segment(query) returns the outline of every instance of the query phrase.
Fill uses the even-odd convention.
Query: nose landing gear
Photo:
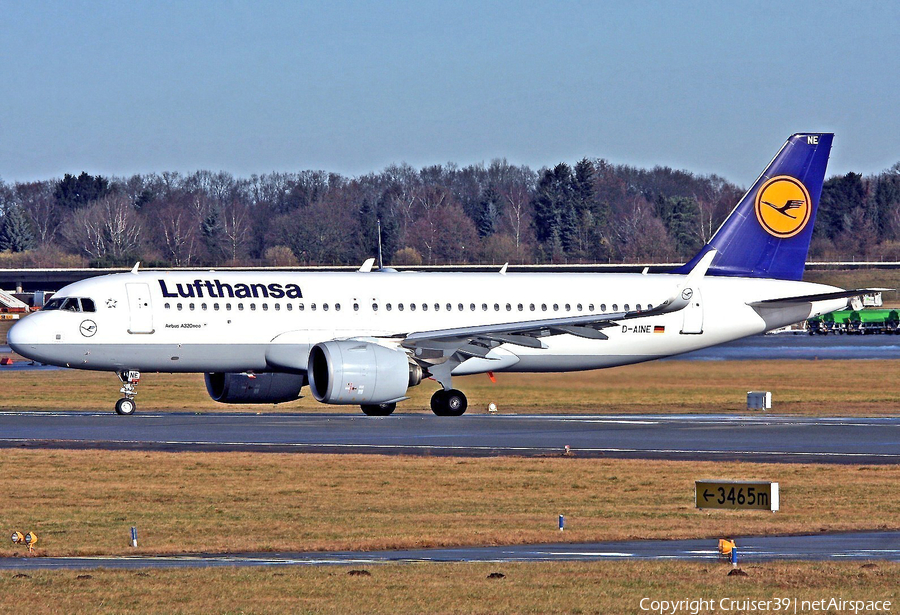
[[[120,391],[124,396],[115,403],[115,412],[120,415],[132,415],[136,410],[136,405],[134,401],[136,394],[136,387],[140,380],[140,372],[136,370],[124,370],[116,373],[123,385]]]

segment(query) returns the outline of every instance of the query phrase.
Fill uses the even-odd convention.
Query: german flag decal
[[[653,332],[656,333],[663,333],[665,332],[665,328],[664,326],[660,326],[656,325],[658,326],[654,326]]]

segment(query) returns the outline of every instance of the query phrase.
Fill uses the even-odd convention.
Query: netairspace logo
[[[718,599],[653,600],[644,597],[640,602],[640,610],[661,615],[679,615],[683,614],[698,615],[705,612],[735,612],[750,613],[754,612],[767,613],[787,612],[792,613],[818,613],[823,611],[841,613],[892,612],[892,601],[880,600],[848,600],[836,598],[824,598],[817,600],[800,600],[796,598],[778,598],[763,600],[724,598]]]

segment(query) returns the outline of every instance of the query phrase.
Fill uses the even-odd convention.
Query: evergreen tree
[[[0,251],[22,252],[34,248],[36,243],[27,218],[21,207],[15,206],[7,209],[0,226]]]
[[[483,238],[494,234],[497,230],[499,221],[501,214],[502,202],[500,196],[492,184],[489,184],[482,197],[477,208],[476,217],[474,221],[479,236]]]
[[[703,245],[698,232],[700,209],[698,202],[693,198],[675,196],[666,198],[659,194],[656,200],[657,215],[663,222],[669,235],[675,243],[674,247],[678,255],[685,257],[692,256]]]
[[[866,191],[861,174],[850,172],[843,176],[836,176],[829,179],[824,183],[819,206],[818,215],[824,224],[816,225],[832,239],[840,235],[845,229],[846,223],[855,208],[865,208],[866,202]]]
[[[56,183],[54,195],[58,204],[68,209],[80,209],[92,202],[104,196],[110,192],[110,186],[108,180],[99,175],[95,177],[83,172],[78,177],[68,174]]]
[[[571,168],[566,163],[561,163],[552,169],[545,169],[538,183],[533,202],[535,234],[539,242],[544,245],[544,254],[556,253],[558,244],[565,253],[571,253],[577,242],[578,218],[575,207],[574,190],[574,180]]]

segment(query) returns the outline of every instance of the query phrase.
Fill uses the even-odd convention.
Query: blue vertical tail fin
[[[690,261],[674,273],[686,273],[691,271],[704,255],[714,248],[718,252],[708,271],[708,275],[770,278],[792,280],[802,279],[833,138],[833,133],[802,133],[791,136],[765,170],[748,191],[705,247]]]

